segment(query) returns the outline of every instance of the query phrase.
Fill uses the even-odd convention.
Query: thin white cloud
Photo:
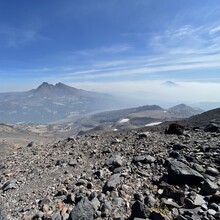
[[[167,30],[159,35],[157,32],[152,38],[151,45],[151,49],[156,49],[156,52],[148,55],[146,50],[146,56],[130,55],[123,54],[123,59],[114,59],[111,55],[109,59],[101,59],[103,54],[109,54],[122,53],[134,49],[130,46],[125,44],[108,47],[97,48],[90,50],[77,51],[71,56],[77,56],[81,54],[84,56],[93,56],[97,59],[89,59],[90,63],[77,67],[71,66],[60,66],[52,68],[41,68],[34,70],[27,70],[31,72],[37,72],[41,70],[47,72],[51,72],[50,77],[56,80],[69,82],[74,81],[102,80],[103,81],[111,79],[115,81],[120,81],[132,76],[135,81],[147,79],[149,76],[158,78],[163,77],[163,73],[176,72],[176,79],[180,78],[185,79],[182,71],[191,72],[191,78],[188,74],[188,80],[196,80],[193,76],[193,72],[199,70],[207,70],[207,71],[220,68],[220,39],[216,36],[209,36],[209,33],[214,27],[194,27],[187,25],[174,29]],[[199,39],[195,45],[194,43],[194,39]],[[197,82],[202,79],[197,78]],[[181,44],[179,44],[179,40],[181,40]],[[102,56],[95,57],[100,54]]]
[[[79,55],[86,56],[92,56],[102,54],[113,54],[122,53],[130,50],[134,48],[130,45],[126,44],[122,44],[120,45],[115,45],[108,47],[104,47],[89,49],[75,51],[71,53],[70,57],[71,59],[71,56]]]
[[[220,31],[220,25],[218,26],[217,26],[209,30],[209,34],[213,35],[214,34],[215,34]]]
[[[3,46],[8,47],[17,47],[28,44],[39,39],[44,39],[44,37],[40,36],[40,35],[37,30],[36,30],[32,28],[25,28],[9,26],[4,24],[0,24],[0,41],[1,41]]]
[[[63,79],[68,80],[66,79],[72,80],[76,79],[81,80],[79,79],[87,80],[92,79],[109,78],[116,79],[119,77],[134,76],[159,73],[175,71],[199,70],[203,70],[205,68],[209,69],[216,68],[220,68],[220,60],[217,62],[202,63],[181,64],[177,65],[177,64],[165,66],[160,66],[146,67],[130,69],[123,69],[117,70],[119,69],[98,70],[92,70],[84,72],[80,72],[72,73],[63,77]],[[178,74],[177,77],[178,79]]]

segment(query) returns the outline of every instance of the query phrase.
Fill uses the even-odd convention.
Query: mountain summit
[[[55,85],[47,83],[48,82],[43,82],[42,84],[35,89],[33,91],[35,95],[44,96],[57,96],[72,95],[78,92],[78,93],[83,92],[83,90],[74,88],[67,85],[59,82],[60,83],[55,84]]]
[[[71,87],[60,82],[54,85],[44,82],[35,89],[26,92],[0,93],[0,110],[1,108],[0,122],[11,123],[17,123],[21,122],[30,123],[48,123],[56,121],[69,119],[73,119],[81,115],[87,114],[93,112],[100,111],[108,109],[114,109],[120,107],[120,103],[117,99],[112,96],[106,94],[88,91]]]

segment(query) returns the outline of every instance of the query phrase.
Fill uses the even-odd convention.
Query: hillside
[[[145,219],[157,220],[188,219],[219,219],[219,209],[220,199],[219,194],[220,144],[219,133],[209,133],[199,129],[195,131],[189,129],[182,135],[166,135],[162,132],[140,132],[132,130],[128,131],[111,132],[71,137],[54,143],[29,145],[25,146],[7,154],[0,156],[1,164],[0,163],[1,174],[0,183],[1,187],[0,198],[0,220],[25,220],[29,219],[70,220],[84,219],[88,220],[99,219],[111,219],[115,220],[122,219],[128,220]]]
[[[159,124],[166,121],[173,121],[189,117],[199,113],[203,111],[201,110],[195,109],[189,106],[181,104],[168,109],[164,109],[159,106],[155,105],[147,105],[134,108],[124,109],[112,111],[108,111],[90,115],[84,117],[79,119],[75,123],[75,127],[83,131],[91,130],[111,130],[134,129],[152,125]]]

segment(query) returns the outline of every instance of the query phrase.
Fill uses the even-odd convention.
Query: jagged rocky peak
[[[37,91],[44,89],[50,89],[54,87],[54,85],[52,84],[46,83],[48,82],[44,82],[39,86],[38,86],[36,90],[39,90]]]
[[[66,84],[59,82],[55,84],[55,87],[70,87],[66,85]]]
[[[55,85],[47,83],[48,82],[43,82],[40,86],[35,89],[35,94],[40,95],[59,95],[66,94],[64,95],[74,92],[78,91],[79,90],[73,87],[71,87],[60,82],[55,84]]]
[[[66,84],[59,82],[57,83],[56,83],[54,87],[58,89],[66,90],[70,91],[68,90],[75,91],[81,91],[81,89],[78,89],[74,87],[66,85]]]

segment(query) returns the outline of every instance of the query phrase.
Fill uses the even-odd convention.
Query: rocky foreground
[[[1,158],[0,163],[0,184],[1,188],[0,197],[0,220],[11,219],[35,220],[39,219],[48,220],[75,220],[110,219],[119,220],[128,219],[132,220],[151,219],[155,220],[166,219],[175,219],[179,220],[192,219],[220,219],[220,134],[218,130],[206,129],[206,133],[203,129],[198,128],[193,130],[185,130],[183,134],[164,134],[164,132],[149,132],[127,131],[102,134],[94,134],[72,137],[54,144],[40,145],[33,143]]]

